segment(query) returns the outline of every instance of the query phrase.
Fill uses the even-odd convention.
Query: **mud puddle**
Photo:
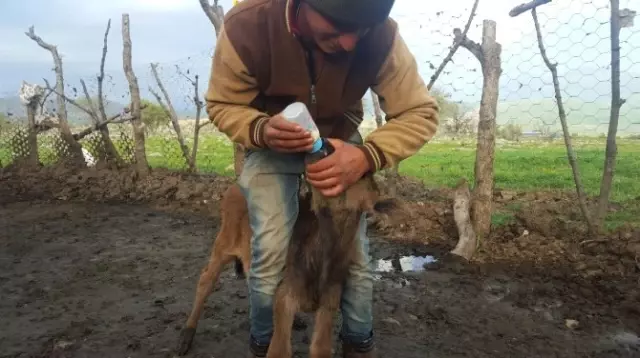
[[[393,259],[378,259],[376,262],[375,272],[421,272],[426,270],[425,265],[437,262],[437,259],[433,256],[429,255],[423,256],[418,256],[408,255]]]

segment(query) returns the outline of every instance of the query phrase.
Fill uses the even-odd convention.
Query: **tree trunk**
[[[56,46],[47,43],[41,38],[35,34],[33,25],[26,34],[31,39],[44,49],[48,50],[52,54],[54,65],[54,69],[56,77],[57,114],[61,136],[67,145],[70,151],[71,161],[75,164],[83,166],[86,165],[83,154],[81,145],[75,140],[68,122],[64,90],[64,78],[62,61]]]
[[[499,90],[499,80],[501,73],[501,46],[496,41],[496,23],[486,19],[483,23],[483,31],[481,48],[483,61],[481,62],[483,74],[483,86],[479,116],[477,139],[477,150],[475,168],[475,181],[473,207],[473,220],[477,234],[482,238],[486,237],[490,231],[491,223],[494,177],[495,140],[497,106]]]
[[[470,217],[471,203],[471,196],[467,181],[462,178],[457,185],[454,194],[454,203],[453,208],[455,221],[459,235],[459,239],[456,246],[450,253],[463,257],[468,261],[471,259],[475,252],[477,245],[477,237]]]
[[[97,125],[101,122],[105,122],[108,120],[104,104],[103,89],[104,73],[104,69],[108,47],[108,37],[111,25],[111,19],[109,19],[106,28],[103,41],[103,48],[100,66],[100,74],[97,79],[98,81],[98,108],[99,112],[93,112],[95,113],[99,113],[101,120],[97,120],[95,124]],[[115,162],[116,165],[120,165],[122,161],[117,150],[110,137],[108,126],[105,125],[100,127],[100,131],[104,146],[108,162]],[[88,101],[89,97],[87,97]]]
[[[193,83],[194,87],[194,102],[196,106],[196,114],[194,132],[194,139],[191,156],[193,168],[190,169],[193,172],[197,171],[197,154],[199,142],[199,134],[201,127],[200,120],[203,104],[200,100],[199,87],[199,76],[195,74],[195,79]]]
[[[36,127],[35,115],[38,109],[38,101],[33,101],[27,105],[28,131],[28,140],[29,152],[28,161],[29,165],[38,166],[39,164],[39,158],[37,138],[38,133]]]
[[[621,98],[620,91],[620,23],[619,0],[611,0],[610,33],[611,31],[611,60],[612,92],[610,116],[606,147],[606,153],[596,216],[596,225],[601,229],[607,214],[608,207],[611,188],[614,176],[617,152],[617,147],[616,140],[620,111],[620,109],[624,102]]]
[[[86,165],[81,145],[74,139],[68,121],[65,98],[59,94],[64,94],[64,79],[62,61],[56,49],[54,49],[54,58],[56,78],[56,91],[59,95],[56,95],[57,103],[57,111],[58,121],[60,125],[59,129],[63,139],[67,144],[69,148],[73,163],[76,163],[83,166]]]
[[[132,44],[130,36],[129,14],[122,14],[123,59],[123,67],[129,84],[129,88],[131,96],[131,106],[132,122],[135,146],[134,152],[137,172],[140,177],[146,177],[149,173],[149,168],[146,157],[145,140],[144,126],[142,121],[141,112],[141,101],[140,92],[136,76],[133,71],[132,60]]]

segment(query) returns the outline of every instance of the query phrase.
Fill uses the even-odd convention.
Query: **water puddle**
[[[602,349],[611,350],[618,350],[622,349],[631,352],[636,352],[640,347],[640,337],[635,333],[627,331],[619,331],[617,332],[611,332],[608,334],[601,336],[600,342]]]
[[[432,263],[438,261],[432,256],[428,255],[426,256],[404,256],[397,259],[386,260],[382,259],[377,260],[376,265],[376,272],[420,272],[425,270],[424,265]]]
[[[640,337],[634,333],[630,332],[620,332],[611,336],[611,340],[616,344],[623,347],[632,348],[640,347]]]

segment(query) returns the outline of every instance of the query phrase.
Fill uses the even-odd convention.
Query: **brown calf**
[[[284,277],[277,289],[274,302],[274,334],[267,354],[268,358],[288,358],[292,355],[291,332],[295,314],[299,312],[316,312],[309,357],[319,358],[330,357],[332,350],[333,318],[339,307],[343,284],[349,272],[349,265],[360,252],[356,234],[363,211],[386,211],[395,206],[393,200],[379,200],[378,187],[372,175],[367,175],[338,197],[328,198],[312,188],[300,198],[298,216],[288,250]],[[250,263],[250,241],[252,234],[249,223],[246,201],[237,185],[233,185],[226,191],[221,203],[221,228],[213,244],[209,261],[201,273],[191,313],[181,333],[177,354],[184,355],[189,350],[206,300],[225,265],[236,259],[236,271],[242,268],[247,276]]]

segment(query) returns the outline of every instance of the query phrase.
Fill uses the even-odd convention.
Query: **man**
[[[244,0],[227,13],[216,45],[208,91],[206,95],[207,111],[213,124],[233,141],[242,145],[247,151],[239,183],[247,200],[252,231],[252,260],[249,272],[251,353],[253,357],[264,356],[270,341],[273,326],[272,311],[273,297],[284,267],[287,246],[298,211],[298,192],[301,174],[328,197],[338,195],[366,173],[397,165],[402,160],[416,153],[436,132],[439,108],[419,75],[416,62],[399,33],[395,22],[388,17],[395,0]],[[362,257],[352,265],[341,302],[343,322],[340,335],[346,357],[374,357],[374,340],[372,322],[372,276],[364,216],[359,234]],[[295,101],[302,101],[308,106],[323,136],[328,138],[336,149],[333,155],[305,168],[302,153],[312,148],[310,134],[278,115],[286,106]],[[387,123],[373,132],[363,141],[356,130],[363,119],[362,99],[369,87],[379,95],[381,107],[387,116]]]

